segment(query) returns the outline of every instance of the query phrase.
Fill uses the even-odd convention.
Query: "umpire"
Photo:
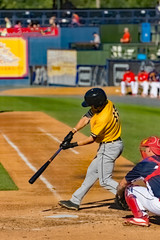
[[[74,128],[67,135],[64,139],[60,146],[63,150],[79,146],[87,145],[95,142],[99,143],[97,155],[91,163],[88,168],[87,173],[85,179],[80,188],[75,191],[72,196],[71,199],[66,201],[64,200],[59,201],[59,205],[68,209],[79,210],[79,207],[84,196],[98,179],[101,186],[110,191],[114,194],[116,194],[116,189],[118,185],[116,181],[112,179],[112,173],[114,168],[115,160],[121,155],[123,148],[123,143],[120,137],[121,135],[121,126],[118,112],[114,105],[111,101],[107,99],[106,93],[100,88],[93,88],[86,92],[82,106],[85,107],[90,107],[89,111],[82,117]],[[81,129],[85,127],[89,122],[91,127],[91,132],[90,136],[81,141],[71,143],[74,134]]]

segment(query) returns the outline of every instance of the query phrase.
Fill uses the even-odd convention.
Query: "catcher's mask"
[[[160,156],[160,138],[156,136],[152,136],[150,137],[149,137],[143,140],[142,141],[140,144],[140,151],[143,158],[149,157],[148,156],[146,152],[146,149],[147,147],[151,149],[152,152],[156,155]]]
[[[107,96],[103,89],[99,88],[93,88],[89,90],[88,90],[85,95],[84,97],[84,101],[82,102],[82,106],[85,107],[94,106],[94,108],[102,107],[103,105],[107,103]]]

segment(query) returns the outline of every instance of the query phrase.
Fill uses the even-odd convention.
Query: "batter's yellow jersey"
[[[101,112],[97,113],[91,113],[91,109],[89,112],[90,112],[91,121],[90,119],[91,130],[91,134],[93,137],[97,137],[95,141],[99,143],[102,142],[106,142],[115,140],[120,137],[121,133],[121,126],[119,116],[119,114],[113,103],[109,100],[108,101],[108,102]]]

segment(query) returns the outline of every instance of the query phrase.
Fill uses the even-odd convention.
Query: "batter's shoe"
[[[130,218],[126,218],[124,224],[125,226],[136,225],[140,226],[149,227],[150,223],[149,225],[149,217],[147,216],[145,216],[141,218],[134,218],[136,217]]]
[[[60,202],[59,200],[59,205],[66,208],[71,210],[75,210],[78,211],[79,209],[79,205],[75,204],[69,200],[65,201],[66,200],[61,200]]]

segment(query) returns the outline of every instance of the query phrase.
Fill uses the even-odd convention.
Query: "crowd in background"
[[[144,69],[146,68],[141,68],[141,69],[138,74],[135,74],[129,67],[124,74],[121,83],[121,94],[124,95],[128,94],[129,90],[129,88],[131,89],[131,93],[134,97],[140,94],[143,98],[144,97],[148,96],[152,98],[160,98],[160,74],[155,70],[157,69],[152,69],[152,71],[148,72]],[[27,28],[24,28],[30,33],[37,33],[41,35],[55,34],[55,28],[59,27],[59,23],[57,21],[55,16],[53,16],[49,18],[48,26],[44,28],[40,26],[39,22],[34,21],[34,22],[30,21],[28,24]],[[5,28],[0,29],[0,35],[3,36],[10,36],[10,34],[15,33],[21,34],[22,31],[24,31],[23,28],[21,21],[17,21],[15,25],[13,26],[9,18],[5,16],[4,20],[5,24]],[[95,47],[93,48],[98,50],[100,49],[101,41],[99,34],[97,32],[93,32],[93,40],[91,40],[91,43],[93,43]],[[124,29],[124,33],[121,39],[120,38],[120,43],[130,43],[131,41],[131,36],[128,28],[126,26]],[[71,25],[72,27],[79,26],[81,25],[79,16],[73,12],[71,20]]]
[[[58,22],[57,24],[56,18],[57,17],[53,16],[49,18],[48,26],[46,27],[40,26],[40,23],[37,21],[28,21],[28,26],[26,27],[23,26],[22,22],[18,20],[15,25],[13,25],[8,17],[7,17],[4,18],[5,26],[6,27],[0,28],[0,36],[4,37],[5,36],[10,36],[16,34],[21,35],[24,33],[38,33],[41,35],[46,35],[50,34],[51,35],[55,33],[55,28],[59,27]]]
[[[142,97],[146,97],[148,96],[151,98],[160,98],[160,74],[155,70],[157,69],[153,69],[149,72],[146,71],[145,68],[141,68],[138,74],[137,75],[128,67],[126,70],[126,71],[123,76],[123,78],[121,82],[121,94],[124,95],[128,94],[129,90],[128,89],[129,86],[131,90],[131,94],[134,96],[136,96],[140,94]]]

